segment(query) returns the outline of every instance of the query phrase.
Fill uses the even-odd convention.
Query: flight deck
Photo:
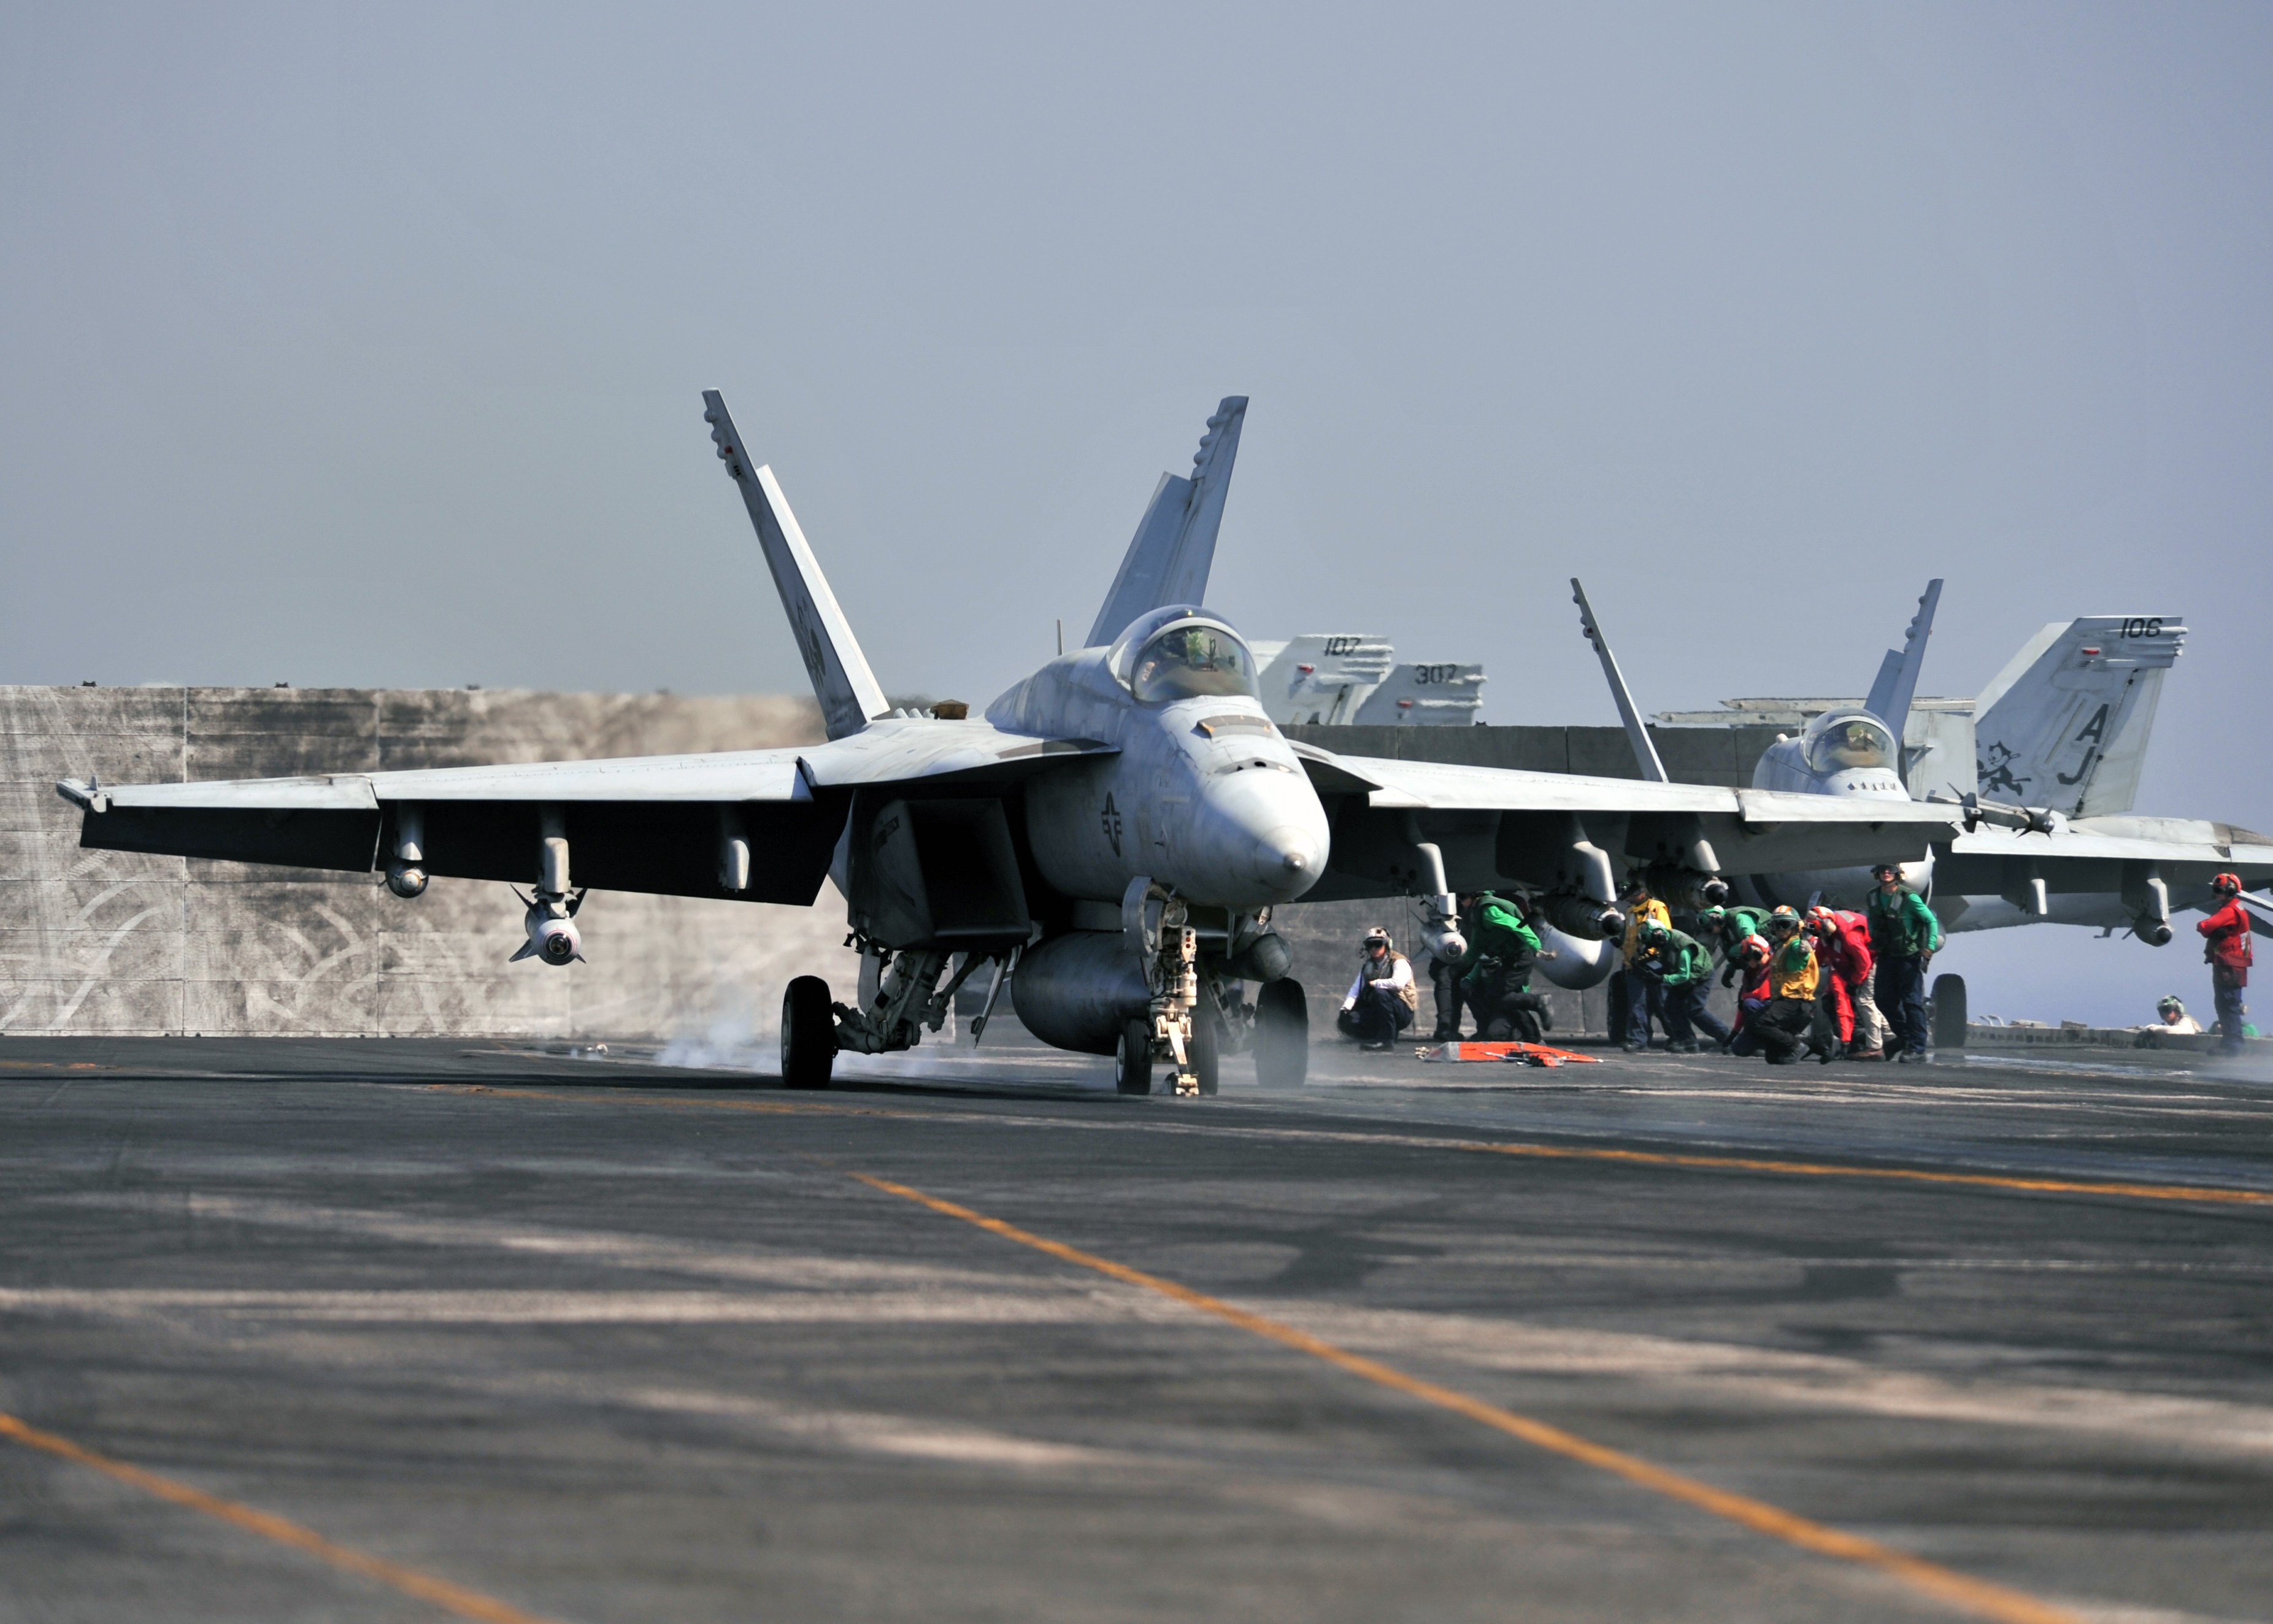
[[[2132,1055],[1823,1068],[1608,1052],[1601,1066],[1434,1065],[1322,1047],[1309,1086],[1264,1093],[1233,1064],[1216,1099],[1116,1096],[1105,1064],[1040,1049],[1012,1030],[1006,1046],[848,1062],[830,1091],[791,1094],[724,1054],[461,1041],[10,1040],[0,1049],[2,1619],[2262,1619],[2273,1595],[2273,1079]]]

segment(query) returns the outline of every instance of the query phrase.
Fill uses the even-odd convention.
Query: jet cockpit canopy
[[[1236,695],[1259,699],[1255,658],[1240,635],[1226,624],[1194,605],[1173,605],[1152,611],[1132,622],[1114,645],[1110,657],[1111,670],[1141,703],[1162,703],[1186,697]]]
[[[1866,711],[1828,712],[1810,723],[1803,736],[1804,756],[1810,771],[1823,777],[1848,770],[1865,768],[1894,769],[1897,759],[1891,731],[1879,719]]]

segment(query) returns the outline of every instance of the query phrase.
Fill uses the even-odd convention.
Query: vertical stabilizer
[[[1209,420],[1189,478],[1164,473],[1147,508],[1087,640],[1086,647],[1108,644],[1139,615],[1167,605],[1203,603],[1248,398],[1227,396]]]
[[[832,740],[861,731],[870,720],[887,714],[889,707],[769,466],[752,466],[719,391],[704,391],[705,414],[720,456],[742,494]]]
[[[1984,798],[2049,808],[2073,816],[2115,814],[2132,810],[2164,676],[2181,652],[2187,630],[2178,616],[2092,616],[2046,626],[2022,649],[1977,701],[1975,722],[1979,793]]]
[[[1929,582],[1908,630],[1902,650],[1888,650],[1865,703],[1865,709],[1887,724],[1896,741],[1903,739],[1943,582],[1939,577]]]
[[[1662,783],[1670,781],[1607,642],[1598,627],[1579,579],[1572,578],[1575,603],[1580,611],[1583,633],[1596,650],[1631,743],[1640,775],[1645,780]]]

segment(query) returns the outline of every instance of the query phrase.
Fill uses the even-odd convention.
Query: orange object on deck
[[[1567,1063],[1602,1064],[1601,1057],[1549,1046],[1519,1041],[1453,1041],[1438,1046],[1424,1056],[1430,1062],[1494,1061],[1556,1066]]]

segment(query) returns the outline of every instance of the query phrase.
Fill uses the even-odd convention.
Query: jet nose
[[[1285,823],[1271,830],[1255,840],[1250,856],[1250,875],[1257,883],[1272,891],[1279,900],[1292,900],[1315,885],[1324,868],[1325,848],[1320,831],[1299,823]]]

